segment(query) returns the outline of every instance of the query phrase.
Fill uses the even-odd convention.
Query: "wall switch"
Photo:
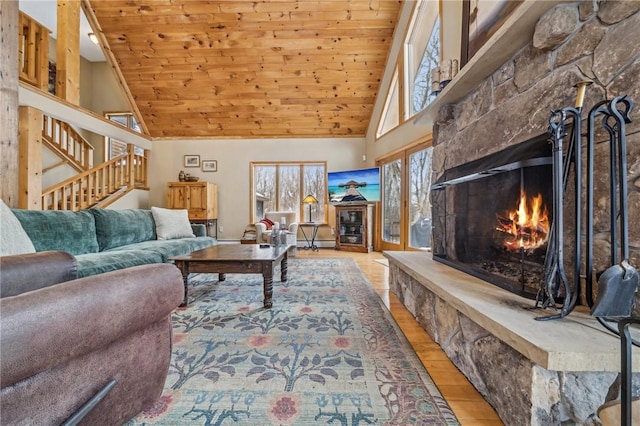
[[[219,225],[218,228],[220,233],[223,233],[224,231],[223,226]]]

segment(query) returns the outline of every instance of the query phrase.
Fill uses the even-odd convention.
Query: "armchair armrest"
[[[0,298],[0,309],[2,316],[0,323],[0,365],[0,380],[2,388],[96,350],[122,337],[137,331],[168,316],[182,302],[184,289],[182,277],[178,269],[172,264],[155,264],[134,267],[74,280],[11,297]]]
[[[44,251],[41,252],[0,257],[0,298],[12,296],[46,287],[63,282],[77,279],[77,262],[74,256],[64,251]]]
[[[261,243],[265,242],[265,237],[262,235],[269,233],[269,236],[271,231],[268,231],[267,228],[266,224],[260,222],[256,222],[258,223],[255,223],[256,231],[256,241],[257,243]]]
[[[299,224],[296,222],[294,222],[290,224],[288,228],[288,231],[296,235],[297,235],[297,230],[298,232]]]

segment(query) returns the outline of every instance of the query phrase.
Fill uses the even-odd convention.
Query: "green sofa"
[[[191,224],[191,229],[195,236],[169,239],[157,239],[156,224],[151,210],[138,209],[118,210],[93,208],[76,212],[66,211],[44,211],[11,209],[33,244],[36,252],[58,250],[69,252],[77,258],[78,278],[94,275],[139,265],[157,263],[166,263],[170,257],[187,254],[193,251],[215,245],[216,239],[206,236],[206,227],[201,224]]]

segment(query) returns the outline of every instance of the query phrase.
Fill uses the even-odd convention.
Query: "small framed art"
[[[215,160],[203,160],[202,163],[202,171],[205,172],[217,172],[217,161]]]
[[[200,156],[198,155],[184,155],[184,167],[199,167],[200,165]]]

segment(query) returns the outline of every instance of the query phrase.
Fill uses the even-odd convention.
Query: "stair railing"
[[[77,211],[91,207],[113,194],[118,193],[123,194],[123,187],[128,191],[138,188],[147,188],[147,150],[144,155],[133,154],[133,145],[130,145],[129,152],[48,188],[42,192],[42,210],[66,210]]]
[[[55,151],[62,157],[68,161],[68,164],[80,172],[90,170],[93,166],[93,155],[94,149],[92,145],[69,124],[51,117],[43,115],[43,127],[42,134],[43,138],[51,149]]]

